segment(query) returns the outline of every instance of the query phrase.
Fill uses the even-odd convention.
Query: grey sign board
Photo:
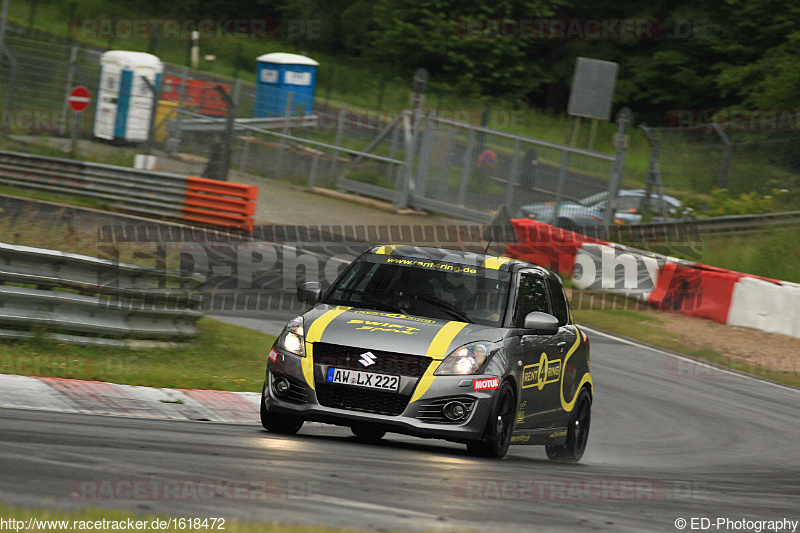
[[[568,113],[573,116],[605,120],[610,119],[614,91],[619,65],[615,62],[579,57],[576,63],[568,106]]]

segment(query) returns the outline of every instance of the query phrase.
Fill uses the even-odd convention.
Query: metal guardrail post
[[[506,191],[505,204],[509,212],[513,213],[515,211],[513,203],[514,203],[514,194],[516,189],[519,185],[520,163],[520,155],[521,143],[519,139],[515,139],[514,146],[514,153],[512,161],[511,171],[507,185]]]
[[[604,216],[604,224],[607,229],[613,226],[616,210],[618,193],[624,170],[625,158],[628,145],[629,137],[627,133],[631,124],[633,116],[632,112],[628,107],[624,107],[619,112],[617,116],[618,133],[616,134],[614,143],[616,147],[615,159],[612,168],[609,184],[609,195],[606,204]]]
[[[730,138],[725,132],[720,124],[716,122],[712,122],[712,127],[724,144],[725,148],[723,153],[718,183],[718,187],[721,189],[727,188],[728,175],[730,163],[732,157],[733,143]]]
[[[65,86],[63,106],[62,107],[62,116],[64,120],[63,126],[60,130],[60,135],[66,135],[69,122],[69,111],[68,96],[73,86],[74,76],[76,67],[79,48],[78,46],[72,46],[70,52],[70,57]]]
[[[462,174],[459,186],[458,199],[457,201],[459,206],[464,206],[466,201],[466,193],[468,182],[470,178],[472,167],[472,162],[476,137],[474,129],[470,128],[468,133],[467,146],[464,152],[464,158],[462,162]]]
[[[150,91],[152,98],[152,102],[150,112],[148,128],[148,135],[144,151],[146,155],[150,155],[152,152],[155,134],[158,105],[161,94],[162,84],[158,83],[154,86],[145,76],[141,76],[142,81]]]
[[[318,172],[318,168],[319,158],[320,152],[315,150],[314,154],[312,158],[311,166],[309,174],[308,188],[313,189],[316,185],[316,181]]]
[[[223,143],[222,160],[217,178],[222,181],[227,181],[230,163],[231,148],[234,141],[233,134],[233,128],[237,110],[237,105],[224,90],[221,85],[216,85],[215,90],[219,93],[221,98],[225,101],[228,107],[226,116],[225,131]]]
[[[9,78],[6,89],[5,110],[6,116],[10,117],[12,112],[14,100],[14,95],[18,65],[16,59],[4,43],[0,52],[0,58],[7,56],[10,62],[9,74]],[[9,135],[9,130],[6,128],[2,128],[4,137]]]
[[[551,222],[552,225],[557,225],[560,211],[560,206],[563,196],[563,192],[564,184],[567,178],[569,165],[571,154],[570,150],[563,150],[559,171],[559,175],[556,187],[553,215]]]
[[[281,137],[278,156],[276,161],[275,176],[277,178],[283,177],[283,164],[284,154],[286,147],[286,136],[288,136],[289,128],[289,124],[292,114],[292,104],[294,92],[290,91],[287,96],[284,112],[283,137]]]
[[[337,148],[333,154],[333,160],[331,165],[330,174],[334,179],[338,179],[338,171],[340,155],[338,148],[342,146],[344,135],[344,130],[347,112],[348,108],[347,104],[343,104],[341,109],[337,114],[337,118],[336,135],[334,144]]]
[[[175,127],[166,143],[167,151],[172,155],[179,153],[181,138],[181,132],[182,114],[187,89],[188,67],[184,65],[181,75],[181,82],[179,90],[179,97],[177,111],[177,116],[175,120]]]

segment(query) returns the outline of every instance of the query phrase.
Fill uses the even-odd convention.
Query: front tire
[[[482,457],[491,457],[499,459],[505,456],[508,450],[513,432],[516,409],[515,396],[511,385],[506,381],[499,387],[491,413],[487,421],[486,428],[480,441],[468,443],[467,450],[470,455]]]
[[[571,415],[565,444],[557,446],[545,446],[546,451],[548,458],[555,461],[576,463],[580,461],[584,453],[588,440],[591,418],[591,398],[587,389],[583,388],[580,392],[577,400],[575,409]]]
[[[265,405],[266,389],[266,383],[262,390],[260,410],[260,417],[262,425],[268,432],[290,435],[294,435],[300,430],[303,424],[303,420],[293,416],[276,414],[268,412]]]

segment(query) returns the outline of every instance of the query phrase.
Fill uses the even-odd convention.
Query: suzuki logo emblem
[[[361,354],[361,358],[359,361],[363,366],[368,367],[376,363],[376,356],[370,351]]]

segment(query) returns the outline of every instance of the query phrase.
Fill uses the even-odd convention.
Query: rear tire
[[[290,435],[296,434],[301,428],[304,422],[302,419],[288,415],[282,415],[268,412],[265,405],[266,387],[266,383],[262,390],[260,410],[260,417],[262,425],[268,432]]]
[[[481,457],[490,457],[500,459],[506,455],[513,432],[516,411],[515,396],[511,386],[507,381],[502,383],[497,393],[496,398],[486,425],[482,439],[476,442],[467,443],[468,454]]]
[[[351,430],[359,441],[369,443],[376,443],[381,440],[386,433],[386,431],[369,425],[356,425],[351,427]]]
[[[584,453],[588,440],[591,418],[591,398],[587,389],[583,388],[580,392],[569,422],[567,437],[565,444],[557,446],[545,446],[546,451],[548,458],[555,461],[576,463],[580,461]]]

